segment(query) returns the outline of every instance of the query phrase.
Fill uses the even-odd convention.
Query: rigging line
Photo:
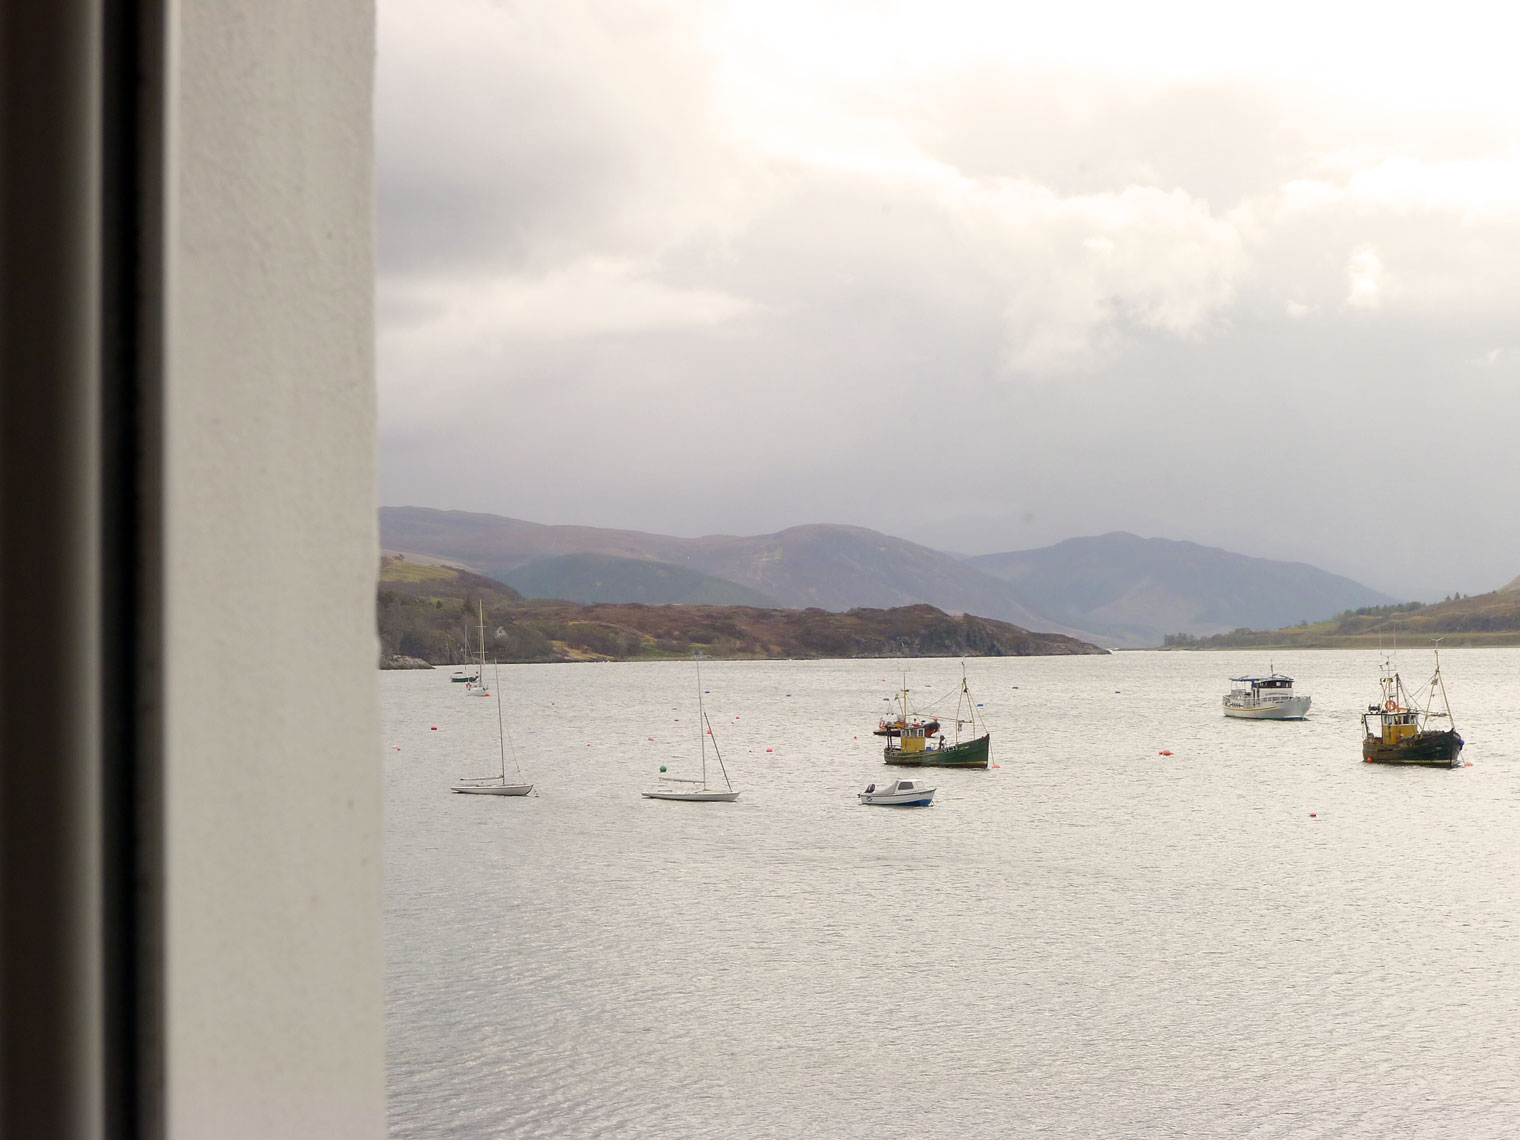
[[[502,721],[502,710],[501,693],[499,677],[499,662],[493,662],[493,668],[495,672],[495,694],[497,706],[499,727],[499,748],[504,741],[505,748],[512,753],[515,771],[521,776],[520,762],[515,749],[515,744],[510,737],[506,737]],[[503,779],[504,777],[504,760],[503,762]]]
[[[505,738],[501,704],[499,677],[499,663],[493,663],[495,686],[494,693],[496,700],[496,709],[498,716],[499,742],[499,751],[501,763],[501,774],[503,782],[505,782]]]
[[[726,766],[721,758],[721,754],[714,735],[712,737],[715,755],[717,759],[727,788],[731,790],[731,782],[726,772]],[[704,710],[702,715],[709,735],[711,731],[710,721],[707,718]]]

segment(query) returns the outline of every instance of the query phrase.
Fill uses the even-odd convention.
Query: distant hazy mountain
[[[528,598],[551,598],[583,603],[621,603],[729,605],[775,608],[777,601],[760,592],[710,574],[650,559],[631,559],[598,554],[569,554],[533,562],[506,572],[501,579]]]
[[[544,525],[496,516],[407,507],[380,509],[381,542],[384,548],[439,557],[502,581],[513,580],[513,572],[534,562],[570,554],[596,554],[621,559],[650,560],[721,578],[766,596],[782,607],[815,607],[839,612],[859,607],[888,608],[925,603],[952,613],[969,613],[1037,630],[1091,639],[1083,629],[1058,622],[1024,604],[1018,590],[996,577],[939,551],[863,528],[832,525],[799,526],[771,535],[745,537],[717,535],[691,539],[588,527]]]
[[[1061,622],[1136,644],[1156,645],[1168,633],[1212,634],[1242,627],[1266,629],[1319,620],[1349,609],[1388,604],[1396,600],[1353,581],[1307,565],[1250,557],[1189,542],[1143,538],[1117,531],[1097,537],[1071,539],[1046,548],[972,557],[968,563],[1009,582],[1027,604]]]

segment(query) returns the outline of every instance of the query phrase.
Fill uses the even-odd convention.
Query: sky
[[[1403,599],[1489,591],[1520,575],[1520,318],[1520,85],[1512,80],[1518,16],[1463,0],[1436,9],[1328,2],[1014,5],[941,0],[643,2],[639,0],[380,0],[376,104],[381,502],[682,535],[757,534],[815,521],[863,526],[964,555],[1023,549],[1117,529],[1318,565]]]

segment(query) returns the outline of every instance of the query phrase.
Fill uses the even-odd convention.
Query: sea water
[[[1469,768],[1393,769],[1360,762],[1361,713],[1378,695],[1379,656],[1371,651],[1184,653],[966,660],[964,672],[992,739],[989,771],[919,770],[939,791],[929,809],[862,807],[855,793],[904,770],[884,767],[873,729],[904,682],[914,704],[953,717],[963,664],[952,660],[714,662],[674,662],[501,666],[500,687],[511,752],[536,791],[525,799],[450,795],[452,780],[499,770],[496,702],[468,699],[445,671],[382,673],[387,824],[389,1103],[393,1137],[1502,1137],[1520,1129],[1520,650],[1448,650],[1441,660]],[[1314,701],[1304,722],[1240,722],[1219,712],[1230,675],[1287,671]],[[660,774],[699,776],[698,687],[739,801],[697,805],[641,799]],[[1406,682],[1429,676],[1431,652],[1401,652]]]

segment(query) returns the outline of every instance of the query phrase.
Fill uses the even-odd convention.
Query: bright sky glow
[[[809,521],[853,522],[967,552],[1013,549],[1116,528],[1314,562],[1394,593],[1487,590],[1520,570],[1520,537],[1491,525],[1498,488],[1520,485],[1510,428],[1520,409],[1520,85],[1512,81],[1516,15],[1468,0],[1428,10],[1297,0],[1254,9],[1211,3],[1013,5],[952,0],[557,1],[553,4],[382,0],[377,123],[380,152],[382,500],[677,533],[762,532]],[[1415,533],[1392,548],[1368,515],[1363,473],[1389,461],[1360,420],[1370,393],[1418,406],[1437,390],[1465,442],[1462,465],[1443,464],[1439,447],[1401,450],[1414,514],[1469,531],[1461,571]],[[951,429],[958,462],[887,493],[872,425],[894,406]],[[1268,509],[1241,512],[1220,489],[1251,466],[1283,473]],[[904,533],[915,510],[949,523],[950,534]],[[505,450],[490,424],[539,425]],[[1278,393],[1241,408],[1240,393]]]

